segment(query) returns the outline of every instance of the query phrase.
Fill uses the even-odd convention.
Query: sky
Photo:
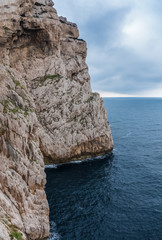
[[[58,15],[66,17],[70,21],[77,23],[80,33],[80,38],[84,39],[87,43],[88,50],[87,61],[91,78],[91,83],[93,91],[97,91],[104,97],[162,97],[162,13],[162,7],[161,0],[88,0],[54,0]]]

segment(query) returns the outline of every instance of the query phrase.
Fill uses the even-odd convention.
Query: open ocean
[[[162,240],[162,98],[104,98],[106,108],[108,112],[108,118],[111,127],[114,143],[114,149],[113,153],[103,157],[78,163],[58,166],[54,166],[54,168],[46,168],[47,178],[46,192],[50,208],[51,240]]]

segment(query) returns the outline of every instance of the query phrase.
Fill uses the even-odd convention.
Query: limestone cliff
[[[85,41],[78,38],[79,34],[76,24],[69,22],[63,17],[59,18],[56,11],[53,7],[53,2],[49,0],[0,0],[0,165],[0,239],[6,240],[12,239],[46,239],[49,234],[48,205],[44,190],[45,182],[44,163],[61,163],[93,156],[104,154],[112,150],[113,144],[111,133],[107,120],[107,114],[103,105],[103,101],[97,93],[92,93],[90,83],[90,78],[88,72],[88,68],[85,61],[87,52]]]

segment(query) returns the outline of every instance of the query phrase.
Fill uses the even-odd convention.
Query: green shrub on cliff
[[[22,234],[21,233],[16,231],[17,230],[12,230],[10,234],[10,236],[11,240],[15,238],[15,239],[20,240],[22,240]]]

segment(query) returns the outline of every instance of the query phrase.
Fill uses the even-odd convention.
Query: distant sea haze
[[[78,163],[59,166],[52,168],[46,169],[47,177],[46,191],[50,207],[51,240],[109,240],[158,240],[162,239],[162,135],[162,99],[136,98],[106,98],[104,99],[108,114],[108,118],[111,126],[114,143],[114,149],[113,153],[103,157]]]

